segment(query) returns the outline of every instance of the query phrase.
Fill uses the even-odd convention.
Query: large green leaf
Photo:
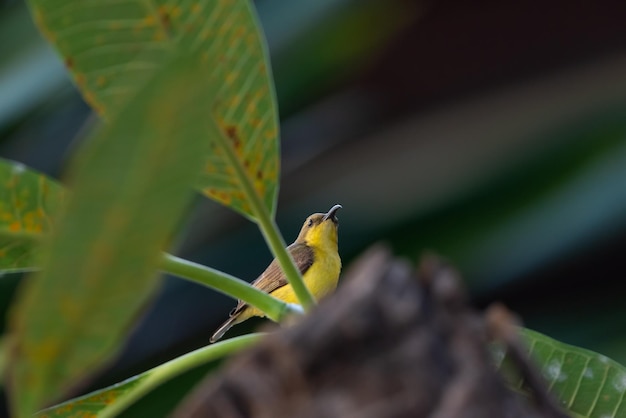
[[[12,346],[9,372],[12,407],[16,418],[26,417],[44,404],[57,398],[87,375],[92,373],[117,350],[131,321],[157,288],[156,269],[169,237],[192,196],[191,186],[197,177],[206,145],[202,140],[207,134],[203,114],[211,105],[214,89],[193,59],[179,57],[165,66],[123,110],[118,118],[99,132],[80,154],[71,176],[72,195],[68,198],[66,208],[42,254],[42,272],[26,283],[14,308],[11,320]]]
[[[175,377],[194,368],[227,355],[231,355],[250,346],[261,338],[263,334],[250,334],[244,336],[233,338],[193,351],[119,383],[51,407],[37,414],[37,418],[82,418],[87,416],[93,418],[115,416],[154,388]]]
[[[53,214],[57,212],[62,202],[63,191],[60,185],[47,177],[25,167],[20,163],[0,159],[0,271],[18,271],[33,267],[34,263],[32,249],[43,233],[50,231],[52,225],[51,220]]]
[[[276,104],[265,45],[251,3],[246,0],[185,0],[174,2],[163,0],[118,0],[114,1],[58,0],[29,0],[36,21],[44,34],[57,49],[87,102],[106,119],[111,118],[137,91],[147,77],[163,64],[171,50],[193,50],[206,65],[206,74],[220,86],[213,103],[213,113],[219,125],[236,150],[239,160],[269,212],[274,213],[278,178],[278,128]],[[249,217],[256,217],[230,161],[223,158],[223,150],[217,145],[205,165],[199,187],[205,194],[231,207]]]
[[[541,371],[547,382],[550,390],[559,400],[563,408],[575,416],[581,418],[618,418],[626,416],[626,368],[603,355],[563,343],[529,329],[520,329],[521,335],[528,347],[529,354]],[[499,365],[506,364],[507,358],[503,351],[498,351]],[[519,380],[513,384],[517,388],[522,388],[523,382]]]

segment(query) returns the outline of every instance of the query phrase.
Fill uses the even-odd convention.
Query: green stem
[[[282,236],[274,220],[269,215],[262,205],[263,210],[257,213],[260,228],[265,239],[271,249],[273,254],[277,259],[289,283],[292,287],[301,305],[307,310],[315,305],[315,301],[307,287],[304,284],[301,273],[296,266],[292,256],[286,249],[286,245]]]
[[[285,316],[293,311],[290,305],[264,292],[253,287],[248,283],[218,270],[177,257],[170,254],[164,253],[160,263],[160,269],[166,272],[177,276],[212,288],[227,295],[240,299],[264,312],[269,318],[276,322],[280,322]]]
[[[115,417],[125,410],[131,405],[158,386],[187,371],[209,362],[249,347],[260,339],[264,334],[250,334],[243,336],[230,339],[204,347],[172,360],[154,368],[140,375],[135,378],[141,379],[138,384],[104,409],[98,414],[98,418],[111,418]]]
[[[315,303],[314,299],[303,281],[302,276],[289,252],[287,251],[285,242],[273,218],[268,211],[250,180],[248,173],[245,170],[230,141],[225,138],[223,132],[218,128],[216,123],[213,123],[213,127],[217,129],[215,135],[219,135],[219,142],[231,163],[240,181],[240,184],[246,196],[266,242],[279,263],[289,283],[292,287],[300,303],[305,310],[309,310]]]

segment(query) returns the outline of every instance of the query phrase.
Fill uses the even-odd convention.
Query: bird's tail
[[[239,315],[234,315],[224,322],[213,334],[210,339],[210,343],[214,343],[223,337],[226,332],[233,326],[239,322]]]

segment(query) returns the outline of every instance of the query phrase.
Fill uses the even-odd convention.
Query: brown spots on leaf
[[[230,102],[230,106],[234,108],[236,108],[241,102],[241,96],[237,94],[233,96]]]
[[[101,105],[97,103],[92,106],[95,112],[101,117],[106,117],[106,113],[105,108]]]
[[[105,109],[103,105],[97,101],[96,97],[92,91],[88,90],[84,92],[84,96],[85,100],[90,106],[97,114],[104,117],[105,115]]]
[[[271,129],[270,129],[263,131],[263,137],[264,135],[265,139],[273,139],[275,136],[275,131]]]
[[[20,222],[18,221],[14,221],[16,222],[12,222],[8,227],[9,231],[13,232],[17,232],[21,231],[22,227]]]
[[[176,19],[176,18],[180,17],[182,13],[182,9],[178,6],[173,6],[171,9],[171,14],[172,18]]]
[[[235,149],[239,149],[241,146],[241,141],[238,135],[237,127],[233,125],[230,125],[225,127],[225,132],[227,136],[232,142]]]
[[[252,213],[252,211],[250,205],[246,202],[248,201],[243,201],[241,204],[241,210],[246,213]]]
[[[256,113],[258,108],[257,106],[257,102],[253,101],[252,101],[248,103],[246,107],[246,113],[250,115]]]
[[[251,168],[250,167],[250,161],[247,159],[245,159],[243,165],[244,163],[244,167],[247,169]]]
[[[84,88],[86,84],[86,78],[84,74],[82,73],[77,73],[74,75],[74,79],[76,83],[80,88]]]
[[[219,192],[218,195],[219,200],[224,203],[228,205],[231,201],[231,197],[228,193],[224,192]]]
[[[160,25],[167,31],[171,30],[171,16],[169,11],[166,6],[161,6],[158,10]]]
[[[231,195],[223,191],[219,191],[214,189],[205,189],[205,194],[210,197],[218,201],[228,205],[231,203],[232,199]]]
[[[153,36],[153,40],[157,42],[162,41],[166,38],[165,32],[161,31],[156,31]]]
[[[263,172],[262,174],[261,170],[257,170],[256,174],[256,178],[259,180],[262,180],[263,178]]]
[[[258,195],[262,196],[264,195],[266,190],[266,186],[265,182],[260,179],[256,179],[254,182],[254,188],[257,192]]]
[[[150,15],[145,16],[140,22],[138,26],[140,28],[148,27],[152,27],[156,25],[156,19],[154,15],[150,14]]]
[[[68,56],[68,57],[65,58],[64,63],[67,69],[72,70],[74,67],[74,62],[73,58]]]
[[[74,406],[73,408],[72,404],[67,404],[69,405],[62,406],[55,410],[58,415],[67,415],[74,411]],[[86,413],[86,417],[85,415],[81,415],[81,418],[91,418],[88,414],[90,413]]]
[[[111,392],[105,392],[101,397],[102,402],[106,404],[106,405],[110,405],[114,403],[118,398],[118,397],[115,393]]]
[[[229,85],[232,85],[239,75],[239,72],[233,71],[227,74],[225,78],[225,82]]]
[[[225,127],[225,129],[226,133],[229,138],[233,139],[236,135],[236,127],[232,125]]]
[[[84,94],[85,100],[91,105],[93,105],[96,101],[94,94],[90,91],[86,91]]]

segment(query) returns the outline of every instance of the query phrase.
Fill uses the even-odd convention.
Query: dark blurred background
[[[626,142],[626,1],[567,0],[510,2],[491,0],[457,1],[359,0],[259,0],[255,3],[268,39],[280,109],[282,133],[282,173],[278,220],[286,240],[292,241],[306,215],[341,203],[340,251],[345,265],[375,241],[387,241],[399,254],[416,262],[425,250],[440,253],[459,269],[478,308],[497,300],[503,301],[523,318],[526,326],[566,342],[595,350],[626,363]],[[0,0],[0,154],[59,178],[73,150],[93,121],[90,111],[71,84],[60,61],[38,34],[23,1]],[[119,359],[84,391],[115,382],[203,345],[234,304],[226,297],[182,280],[167,278],[160,295],[135,330]],[[180,255],[252,281],[272,258],[255,226],[216,204],[199,197],[175,251]],[[125,416],[162,416],[204,372],[204,368],[174,380],[131,409]],[[20,277],[13,275],[0,280],[0,305],[5,313]],[[263,321],[235,329],[242,333]]]

